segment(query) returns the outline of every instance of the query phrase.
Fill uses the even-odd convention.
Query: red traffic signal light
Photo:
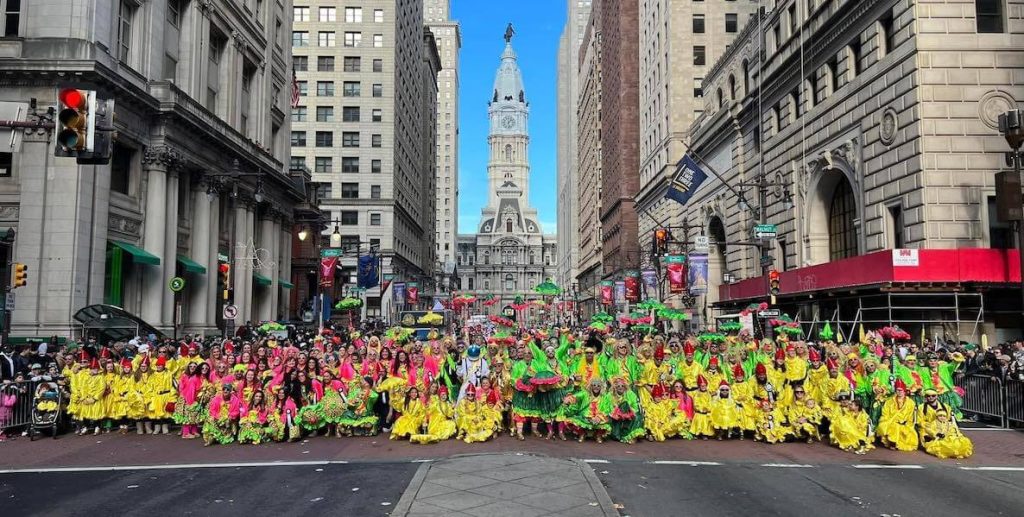
[[[80,151],[93,152],[95,133],[95,124],[94,115],[96,100],[96,92],[74,88],[64,88],[59,90],[57,95],[58,105],[56,147],[56,156],[77,156]]]
[[[779,272],[775,270],[771,270],[769,273],[769,290],[771,295],[775,296],[780,293],[780,276]]]
[[[654,250],[656,254],[661,254],[667,251],[667,247],[669,236],[669,231],[665,228],[657,228],[654,233]]]
[[[12,284],[12,288],[18,288],[27,285],[27,265],[23,263],[14,263]]]

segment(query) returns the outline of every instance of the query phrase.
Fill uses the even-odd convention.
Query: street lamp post
[[[1024,143],[1024,116],[1018,108],[999,115],[998,119],[1000,132],[1013,150],[1008,157],[1014,167],[1015,174],[1019,179],[1021,170],[1021,162],[1024,156],[1021,152],[1021,148]],[[1024,313],[1024,221],[1016,221],[1017,231],[1017,245],[1019,253],[1021,280],[1022,313]]]

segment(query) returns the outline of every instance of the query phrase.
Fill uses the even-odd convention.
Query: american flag
[[[300,98],[300,91],[296,73],[295,68],[292,69],[293,74],[291,88],[291,107],[295,108],[299,106]]]

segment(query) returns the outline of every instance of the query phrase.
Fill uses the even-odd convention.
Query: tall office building
[[[704,80],[718,57],[724,54],[739,32],[757,11],[760,2],[722,1],[661,0],[640,3],[640,103],[639,164],[640,190],[637,196],[639,235],[642,250],[649,250],[654,228],[659,225],[680,226],[683,210],[679,204],[664,197],[677,163],[684,155],[690,142],[690,127],[704,109]]]
[[[557,79],[557,233],[559,254],[557,284],[570,288],[576,280],[580,258],[578,189],[580,181],[577,172],[577,147],[578,133],[577,106],[580,97],[581,81],[579,73],[579,63],[584,34],[590,18],[591,0],[567,0],[567,20],[559,43]]]
[[[424,12],[426,24],[433,34],[441,61],[441,68],[437,78],[437,111],[435,245],[439,269],[436,273],[450,275],[455,265],[455,253],[458,224],[459,162],[459,57],[461,46],[461,33],[459,23],[451,19],[450,0],[426,0]]]
[[[602,259],[601,222],[600,215],[601,205],[602,157],[601,138],[602,123],[601,110],[601,63],[600,59],[601,33],[596,21],[599,14],[600,0],[593,2],[593,9],[585,29],[578,65],[580,92],[577,104],[577,166],[576,173],[579,183],[576,192],[578,223],[579,262],[575,279],[580,307],[578,314],[586,318],[598,311],[598,287],[603,278]]]
[[[435,263],[434,239],[437,72],[441,67],[434,36],[424,28],[424,0],[364,0],[343,5],[327,0],[314,0],[294,5],[293,61],[302,98],[292,113],[292,167],[305,165],[312,170],[313,180],[323,184],[320,208],[332,218],[323,240],[346,251],[341,261],[342,268],[355,274],[357,250],[379,249],[383,256],[383,273],[401,281],[422,281],[431,277]],[[381,293],[377,287],[367,292],[368,313],[375,316],[381,305]]]

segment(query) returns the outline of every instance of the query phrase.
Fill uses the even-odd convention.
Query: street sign
[[[705,253],[709,251],[709,237],[705,235],[697,235],[694,240],[694,251],[700,253]]]
[[[180,277],[174,277],[168,282],[169,289],[173,292],[179,292],[184,288],[185,284],[185,280]]]
[[[763,255],[760,259],[760,263],[761,267],[770,267],[774,262],[774,257],[770,255]]]
[[[321,258],[332,258],[341,257],[343,254],[343,250],[340,248],[325,248],[321,250]]]
[[[758,317],[762,319],[766,319],[777,318],[781,316],[781,311],[778,309],[766,309],[758,312]]]
[[[224,319],[229,320],[234,320],[238,314],[238,310],[237,306],[233,305],[225,305],[223,309],[223,315]]]
[[[775,239],[777,236],[777,230],[776,225],[772,224],[760,224],[755,226],[754,231],[754,237],[758,239]]]
[[[11,311],[15,310],[15,293],[7,293],[5,301],[5,311]]]

